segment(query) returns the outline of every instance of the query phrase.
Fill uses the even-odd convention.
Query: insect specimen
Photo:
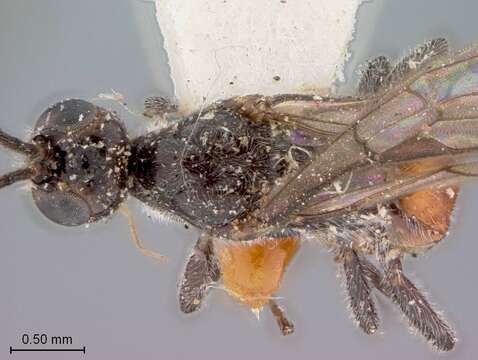
[[[212,284],[222,279],[225,288],[233,297],[257,311],[268,305],[276,318],[283,334],[292,333],[293,325],[272,298],[279,288],[283,274],[305,236],[317,238],[333,250],[344,279],[352,312],[360,328],[367,333],[374,333],[379,325],[373,293],[377,291],[397,305],[413,327],[439,350],[451,350],[456,342],[454,332],[406,276],[402,267],[402,257],[423,253],[446,236],[461,182],[478,175],[478,46],[449,54],[445,39],[435,39],[419,47],[393,66],[384,56],[369,62],[362,75],[356,97],[326,98],[308,95],[286,94],[268,97],[258,95],[240,96],[217,102],[199,111],[135,139],[129,139],[123,126],[115,113],[81,100],[64,100],[47,109],[37,121],[31,142],[27,143],[0,131],[0,144],[28,156],[25,168],[0,177],[0,187],[22,180],[32,180],[33,201],[43,214],[57,224],[72,226],[93,222],[111,215],[129,194],[151,207],[201,229],[202,233],[187,262],[179,291],[180,309],[187,313],[198,310]],[[145,115],[178,118],[175,105],[159,97],[146,100]]]

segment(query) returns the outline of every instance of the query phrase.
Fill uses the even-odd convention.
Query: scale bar
[[[47,348],[12,348],[10,345],[9,351],[11,355],[14,352],[82,352],[84,355],[86,352],[86,347],[84,346],[81,348],[76,349],[68,348],[64,349],[56,348],[51,349]]]

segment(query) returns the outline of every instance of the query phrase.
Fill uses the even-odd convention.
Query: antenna
[[[37,152],[37,148],[32,144],[23,142],[23,141],[15,137],[11,136],[0,130],[0,144],[8,149],[12,150],[19,153],[29,156],[35,155]],[[19,181],[26,180],[30,179],[33,175],[33,170],[30,168],[23,168],[0,176],[0,189],[13,183]]]
[[[23,142],[23,141],[4,132],[0,128],[0,145],[1,145],[9,149],[22,154],[30,156],[36,154],[37,148],[32,144]]]
[[[9,185],[10,185],[15,182],[29,179],[33,176],[33,172],[32,169],[28,168],[23,168],[25,169],[20,169],[6,174],[1,176],[0,177],[0,189]]]

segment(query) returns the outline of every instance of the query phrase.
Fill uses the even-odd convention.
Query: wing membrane
[[[282,223],[292,213],[325,213],[350,206],[362,207],[371,205],[389,198],[395,198],[429,186],[437,186],[444,182],[448,184],[460,182],[471,176],[475,176],[478,147],[478,52],[475,47],[449,57],[439,56],[414,72],[409,70],[405,79],[375,100],[355,100],[350,103],[340,101],[324,104],[305,99],[296,102],[290,98],[283,102],[273,101],[272,109],[281,113],[275,113],[272,118],[279,121],[288,115],[295,115],[291,127],[307,130],[315,118],[318,127],[331,123],[339,123],[347,130],[335,134],[326,148],[312,156],[311,161],[296,173],[283,180],[267,197],[257,215],[271,223]],[[336,198],[325,204],[318,204],[319,193],[333,181],[372,163],[377,168],[386,167],[393,170],[406,161],[416,161],[440,158],[434,171],[427,170],[419,174],[400,174],[395,178],[392,170],[386,174],[392,178],[381,184],[375,184]],[[341,104],[347,104],[342,110]]]
[[[369,208],[379,203],[389,202],[423,189],[434,188],[444,188],[464,182],[470,178],[478,175],[478,162],[455,166],[451,166],[445,169],[429,171],[423,171],[416,174],[412,174],[406,173],[389,180],[376,183],[376,184],[348,191],[342,194],[339,193],[325,200],[319,200],[315,202],[311,202],[309,206],[298,210],[293,217],[295,224],[312,224],[329,217],[336,216],[348,211],[354,211]]]

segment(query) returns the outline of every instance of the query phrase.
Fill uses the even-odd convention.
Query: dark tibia
[[[161,117],[166,115],[170,113],[174,113],[178,111],[178,106],[167,99],[163,97],[149,97],[145,99],[144,107],[144,111],[143,115],[150,118],[157,116]]]
[[[449,325],[436,313],[426,299],[407,277],[403,275],[401,262],[399,258],[389,261],[384,277],[382,277],[378,269],[369,262],[364,263],[364,267],[365,273],[375,287],[397,304],[408,319],[411,325],[416,329],[440,351],[448,351],[453,349],[456,340],[453,332]]]
[[[405,57],[392,69],[390,62],[386,57],[380,56],[368,62],[365,69],[362,73],[358,88],[360,95],[365,96],[376,93],[392,84],[396,83],[404,78],[414,71],[438,56],[445,54],[448,50],[447,40],[439,38],[427,42],[413,50],[409,55]]]
[[[344,270],[347,290],[351,308],[355,318],[363,331],[368,334],[372,334],[377,330],[379,321],[375,306],[371,295],[371,291],[360,259],[354,250],[348,249],[341,254]]]
[[[358,86],[360,95],[365,95],[374,94],[383,88],[388,86],[389,81],[389,75],[392,69],[389,61],[385,56],[380,56],[368,62],[366,69],[362,72],[360,81]]]
[[[0,176],[0,188],[13,184],[13,183],[18,181],[27,180],[31,178],[33,174],[31,169],[30,168],[27,168],[23,169],[17,170],[7,174]]]
[[[411,325],[414,327],[439,350],[448,351],[454,347],[455,341],[455,337],[451,329],[432,308],[425,298],[409,279],[403,275],[401,262],[398,258],[389,263],[389,266],[385,274],[384,281],[385,286],[393,301],[399,305],[401,309],[409,320]]]
[[[208,287],[211,283],[218,280],[220,276],[220,271],[214,255],[212,241],[206,236],[201,236],[188,260],[180,285],[179,298],[180,308],[183,313],[190,313],[199,310],[203,300],[207,293]]]
[[[409,55],[405,57],[395,66],[390,75],[389,82],[395,83],[401,80],[414,71],[435,58],[448,52],[448,44],[445,38],[438,38],[429,41],[413,50]]]
[[[1,130],[0,131],[0,145],[1,145],[11,150],[27,155],[32,155],[36,153],[36,147],[32,144],[26,143],[19,139],[15,137],[9,135]]]
[[[371,263],[367,260],[365,259],[361,259],[362,266],[363,272],[364,274],[373,285],[376,288],[385,295],[388,296],[388,294],[384,292],[384,290],[382,287],[382,281],[383,277],[379,270]]]
[[[294,332],[294,327],[293,323],[288,320],[283,310],[274,300],[270,300],[269,303],[269,307],[276,320],[277,323],[281,331],[281,333],[285,336],[290,334]]]
[[[205,236],[201,236],[198,241],[195,247],[204,253],[206,257],[208,264],[208,275],[211,280],[215,282],[219,280],[221,276],[221,274],[218,262],[215,256],[213,242],[209,237]]]

